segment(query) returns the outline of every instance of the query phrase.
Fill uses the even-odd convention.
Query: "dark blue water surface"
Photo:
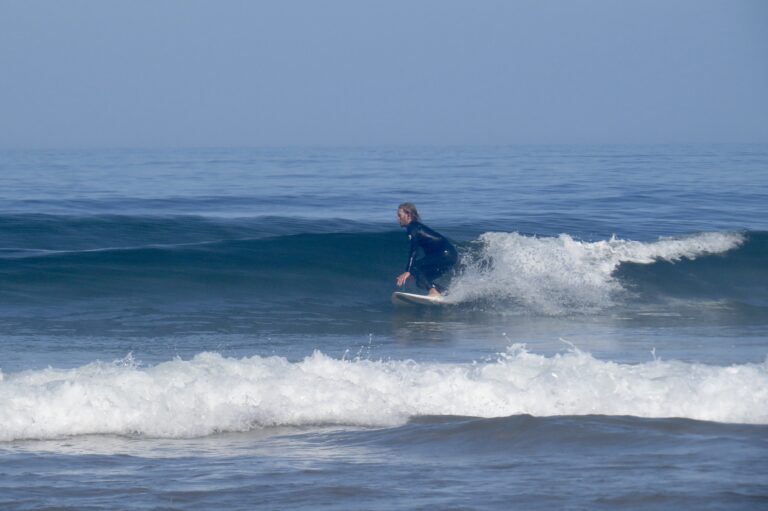
[[[0,502],[2,509],[624,509],[761,509],[768,501],[768,146],[522,146],[510,147],[10,151],[0,152]],[[455,240],[462,262],[448,279],[450,305],[438,308],[395,308],[389,298],[406,261],[407,241],[394,216],[398,203],[415,202],[427,224]]]

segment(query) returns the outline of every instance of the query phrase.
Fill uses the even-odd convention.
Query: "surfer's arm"
[[[415,225],[410,227],[409,228],[408,232],[410,243],[409,254],[407,264],[404,272],[398,276],[396,281],[398,287],[402,287],[411,275],[411,270],[413,267],[416,257],[419,244],[418,237],[421,232]]]
[[[413,267],[414,261],[415,261],[419,244],[418,237],[420,232],[414,229],[413,231],[409,232],[409,237],[410,243],[408,259],[407,264],[405,268],[405,273],[410,273]]]
[[[411,275],[410,269],[412,269],[416,254],[416,245],[412,238],[410,252],[406,269],[403,273],[398,276],[396,281],[398,287],[402,287]]]

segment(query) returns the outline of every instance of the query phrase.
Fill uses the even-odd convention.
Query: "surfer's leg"
[[[457,262],[457,257],[453,254],[445,253],[434,260],[427,272],[425,272],[430,284],[430,289],[429,294],[433,296],[442,295],[446,289],[435,281],[449,272],[454,267]]]
[[[418,287],[427,290],[430,296],[436,296],[444,293],[444,288],[434,281],[450,269],[452,265],[446,265],[446,261],[439,259],[432,259],[426,258],[415,265],[415,274],[412,270],[412,275],[415,277]]]
[[[445,290],[445,288],[437,283],[436,280],[440,277],[450,268],[443,265],[430,267],[428,272],[425,272],[427,277],[428,282],[429,296],[437,296],[442,295]]]
[[[422,289],[429,290],[431,287],[432,283],[425,273],[425,268],[419,264],[415,264],[411,271],[411,274],[415,280],[417,286]]]
[[[411,274],[416,280],[417,286],[428,291],[430,296],[435,296],[440,295],[446,290],[434,281],[451,270],[458,260],[452,255],[447,253],[434,256],[428,256],[418,260],[414,264]]]

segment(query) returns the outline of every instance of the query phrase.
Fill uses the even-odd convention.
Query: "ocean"
[[[5,510],[410,509],[546,510],[555,509],[768,509],[768,145],[719,146],[565,146],[236,149],[5,150],[0,152],[0,508]],[[450,306],[395,308],[389,298],[406,263],[408,242],[396,219],[397,205],[407,201],[417,204],[425,224],[454,240],[462,260],[446,281]]]

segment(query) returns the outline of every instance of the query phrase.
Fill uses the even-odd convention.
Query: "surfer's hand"
[[[397,277],[397,285],[398,287],[402,287],[410,276],[411,276],[410,272],[405,272],[403,273]]]

